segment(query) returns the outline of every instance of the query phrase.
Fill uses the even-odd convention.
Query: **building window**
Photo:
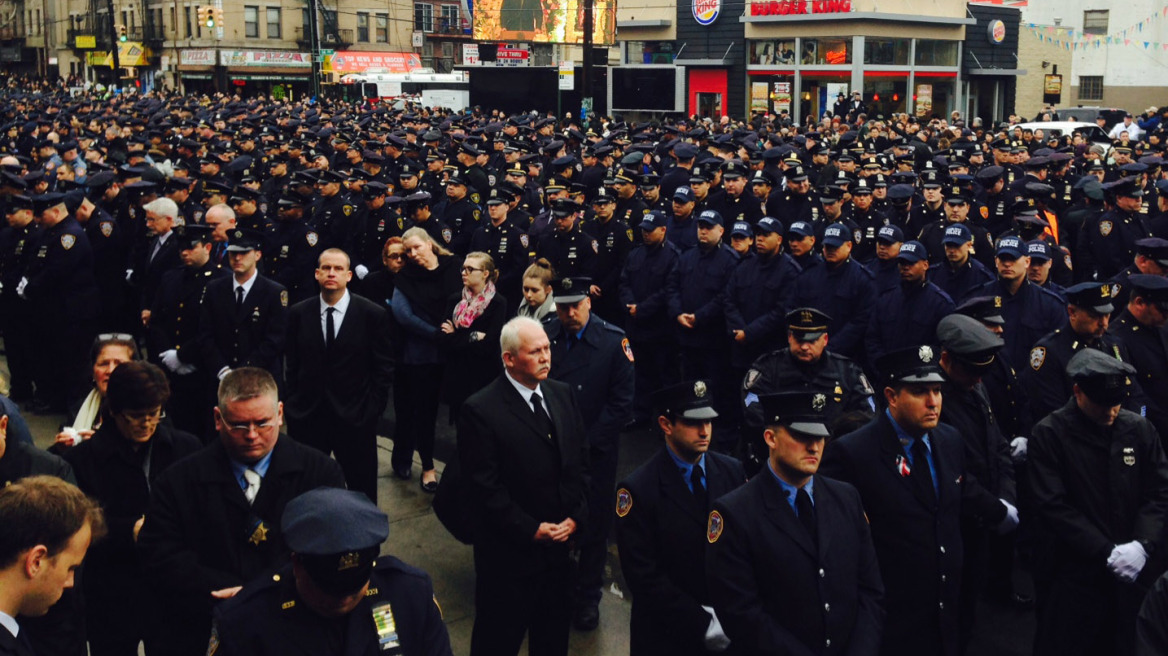
[[[259,38],[258,15],[259,8],[255,6],[244,6],[245,36],[249,38]]]
[[[388,43],[388,23],[389,17],[385,14],[378,14],[375,18],[375,40],[379,43]]]
[[[750,41],[750,63],[757,65],[794,65],[796,61],[794,39],[782,40]]]
[[[909,53],[911,40],[899,38],[881,38],[865,37],[864,64],[869,65],[908,65]]]
[[[1103,76],[1080,76],[1079,81],[1079,100],[1103,101]]]
[[[192,7],[188,6],[184,6],[185,37],[189,39],[192,35]]]
[[[280,7],[266,7],[267,27],[267,37],[270,39],[280,39],[282,36],[281,21],[281,11]]]
[[[851,63],[850,37],[832,38],[803,39],[802,46],[801,63],[805,65],[838,65]]]
[[[35,25],[36,33],[41,34],[43,25],[41,19],[41,10],[37,8],[36,13],[36,21]],[[131,13],[131,20],[133,15]]]
[[[918,39],[916,43],[915,65],[932,66],[957,66],[958,41]]]
[[[1084,11],[1083,30],[1083,34],[1100,35],[1106,35],[1108,31],[1109,14],[1109,10],[1089,10]]]
[[[441,5],[441,12],[440,31],[444,33],[451,34],[457,33],[461,31],[461,27],[459,17],[459,7],[456,5]]]
[[[369,42],[369,13],[357,13],[357,42]]]
[[[422,3],[415,4],[414,23],[414,28],[416,31],[429,32],[433,32],[434,28],[433,23],[433,5]]]

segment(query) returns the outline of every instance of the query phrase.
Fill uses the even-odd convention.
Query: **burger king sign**
[[[719,17],[722,6],[722,0],[692,0],[692,7],[693,15],[697,23],[704,26],[710,25]]]

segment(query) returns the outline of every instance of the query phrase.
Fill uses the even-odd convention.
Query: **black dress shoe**
[[[573,622],[573,626],[580,631],[591,631],[597,629],[599,622],[599,612],[597,606],[589,604],[578,607],[574,613]]]
[[[405,468],[399,468],[394,467],[393,470],[394,476],[402,480],[410,480],[412,472],[412,468],[407,467]]]
[[[430,494],[434,494],[438,489],[438,484],[437,480],[427,482],[423,480],[420,480],[420,486],[423,491]]]

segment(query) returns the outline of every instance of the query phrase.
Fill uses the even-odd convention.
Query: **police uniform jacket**
[[[163,278],[151,308],[151,319],[146,336],[149,354],[156,359],[163,352],[174,348],[183,364],[199,364],[199,322],[207,285],[214,280],[230,277],[228,271],[218,267],[209,261],[198,269],[186,267],[168,272]]]
[[[436,215],[432,213],[425,221],[410,221],[407,228],[416,227],[421,227],[436,243],[445,247],[454,248],[452,243],[454,236],[452,229],[441,219]]]
[[[319,289],[315,281],[314,272],[320,252],[325,248],[320,234],[310,226],[298,221],[275,221],[265,237],[265,243],[262,251],[264,255],[260,263],[266,276],[288,290],[291,302],[295,303],[314,295]]]
[[[96,318],[99,309],[92,248],[87,236],[74,218],[68,217],[55,225],[39,232],[40,237],[25,274],[28,279],[24,294],[41,320],[48,321],[67,320],[72,323]]]
[[[739,197],[732,197],[724,192],[716,202],[711,202],[710,208],[719,211],[727,225],[731,225],[733,222],[744,221],[752,225],[756,224],[763,215],[761,206],[748,186]]]
[[[356,229],[346,250],[352,257],[352,269],[362,264],[372,272],[383,269],[382,255],[386,241],[391,237],[396,236],[400,237],[404,232],[405,220],[397,214],[389,204],[383,204],[380,208],[371,209],[365,203],[355,213],[354,222]]]
[[[617,289],[622,268],[633,245],[633,231],[623,219],[614,216],[604,223],[595,219],[584,224],[582,230],[593,238],[597,246],[597,252],[592,272],[593,283],[601,288],[602,296],[593,303],[602,303],[605,309],[613,308],[618,300]]]
[[[928,274],[928,280],[947,294],[956,302],[969,296],[973,288],[993,282],[995,278],[994,273],[978,260],[970,257],[965,264],[954,269],[948,262],[944,261],[931,265]]]
[[[1162,438],[1168,435],[1168,347],[1163,329],[1150,328],[1139,323],[1126,308],[1111,325],[1107,334],[1118,338],[1131,356],[1127,361],[1136,368],[1138,382],[1146,397],[1147,405],[1147,416]]]
[[[884,592],[871,533],[860,496],[852,485],[821,476],[813,477],[815,519],[818,539],[814,541],[787,501],[786,493],[768,467],[745,485],[715,501],[709,522],[706,574],[711,600],[731,644],[745,654],[822,654],[875,655],[879,652],[884,614],[880,601]]]
[[[621,272],[619,290],[622,306],[636,305],[637,313],[635,317],[629,317],[626,321],[626,330],[631,340],[660,340],[674,335],[671,322],[675,317],[669,317],[667,283],[675,274],[680,252],[670,240],[666,239],[658,246],[639,245],[632,249]]]
[[[7,301],[17,298],[16,289],[34,255],[38,252],[37,247],[39,240],[39,225],[31,221],[27,226],[18,229],[7,225],[0,227],[0,297]]]
[[[226,277],[209,283],[200,314],[199,329],[200,355],[208,373],[215,375],[224,367],[233,368],[252,366],[268,369],[278,381],[282,379],[283,365],[282,357],[285,340],[288,306],[287,291],[280,285],[256,273],[258,277],[244,299],[243,308],[236,309],[234,277]]]
[[[859,261],[866,264],[876,258],[877,235],[880,228],[889,224],[889,220],[885,212],[876,207],[874,200],[872,205],[867,212],[861,212],[855,205],[849,205],[851,212],[851,218],[859,230],[859,238],[854,245],[852,253],[853,257]]]
[[[99,207],[95,207],[89,220],[85,223],[84,227],[94,254],[94,273],[102,298],[103,307],[106,303],[115,303],[120,305],[122,297],[126,294],[125,271],[129,255],[129,236],[108,213]]]
[[[345,483],[339,465],[330,458],[281,434],[271,454],[270,464],[253,505],[249,505],[229,461],[227,452],[218,440],[167,469],[152,485],[150,503],[138,542],[143,571],[156,592],[162,618],[159,630],[170,636],[174,653],[205,653],[211,625],[211,591],[242,585],[271,568],[286,562],[288,555],[279,526],[286,504],[301,493],[323,486],[344,487]]]
[[[665,446],[618,484],[615,528],[621,566],[633,597],[630,642],[630,656],[705,656],[704,637],[711,617],[701,606],[711,604],[706,579],[707,517],[713,500],[742,485],[747,480],[742,466],[736,459],[712,452],[705,454],[705,478],[709,500],[705,507],[699,505]]]
[[[877,311],[872,313],[865,340],[866,347],[865,352],[871,363],[887,352],[915,345],[937,345],[936,328],[941,319],[954,311],[954,304],[951,298],[939,288],[926,280],[923,284],[914,284],[910,287],[902,283],[883,292],[876,303]]]
[[[758,256],[742,259],[731,275],[728,284],[725,307],[727,331],[744,330],[745,343],[731,339],[731,364],[737,367],[746,367],[765,349],[783,341],[786,330],[785,315],[789,309],[796,279],[801,272],[800,266],[788,254],[780,252],[771,257]]]
[[[468,252],[486,252],[491,256],[499,273],[497,288],[509,299],[522,299],[522,279],[528,265],[528,254],[530,242],[527,234],[507,220],[496,228],[491,221],[485,221],[475,229],[468,246]]]
[[[634,378],[633,353],[623,330],[593,313],[580,336],[569,334],[556,316],[544,322],[544,328],[551,342],[552,365],[550,377],[568,384],[573,390],[589,439],[593,446],[614,445],[622,428],[632,417]]]
[[[711,349],[725,342],[725,298],[728,281],[739,261],[737,253],[724,242],[712,248],[695,247],[681,254],[675,274],[667,283],[669,310],[668,318],[672,320],[676,328],[680,344],[684,347]],[[690,313],[696,315],[693,329],[685,329],[676,324],[676,318],[680,315]]]
[[[1129,213],[1115,208],[1096,217],[1090,217],[1083,223],[1077,245],[1077,253],[1076,267],[1080,268],[1080,275],[1087,279],[1094,273],[1099,280],[1105,280],[1115,275],[1132,262],[1136,253],[1135,241],[1152,235],[1146,225],[1143,216],[1137,213]]]
[[[851,412],[862,412],[870,415],[874,410],[874,389],[858,364],[844,356],[825,351],[816,363],[804,364],[795,359],[787,347],[765,354],[752,363],[743,380],[741,394],[745,409],[744,420],[752,434],[761,435],[764,422],[758,396],[781,392],[817,392],[825,394],[827,403],[824,412],[824,423],[830,426],[840,415]]]
[[[667,230],[666,235],[668,240],[677,247],[680,254],[698,246],[697,233],[697,224],[696,219],[699,213],[696,206],[687,219],[682,222],[672,211],[672,206],[667,213]]]
[[[350,242],[350,236],[355,230],[353,217],[356,207],[343,190],[330,197],[319,196],[311,209],[311,217],[308,221],[313,231],[319,235],[321,249],[334,248],[342,248]]]
[[[691,176],[691,168],[679,166],[673,166],[662,175],[660,182],[661,198],[672,199],[674,193],[678,187],[685,186],[689,186],[689,179]]]
[[[955,428],[963,438],[966,470],[977,478],[979,484],[992,494],[1016,505],[1017,494],[1014,470],[1008,440],[1003,433],[991,406],[984,382],[980,382],[970,389],[963,389],[949,382],[942,385],[942,403],[941,421]]]
[[[618,199],[615,207],[613,218],[621,221],[627,226],[638,226],[650,209],[646,203],[640,198],[634,196],[627,199]]]
[[[923,201],[917,202],[916,198],[908,215],[906,224],[902,226],[906,239],[920,239],[926,227],[932,224],[941,224],[947,221],[943,202],[935,209],[931,208]]]
[[[548,259],[557,275],[563,277],[591,276],[594,270],[599,246],[595,240],[577,226],[567,232],[561,232],[553,229],[542,236],[537,243],[535,257]]]
[[[468,252],[467,248],[475,231],[479,224],[481,212],[477,204],[473,203],[470,198],[466,197],[458,201],[445,204],[442,214],[443,223],[451,229],[451,236],[447,241],[454,252],[461,254]]]
[[[1157,656],[1168,652],[1168,624],[1165,620],[1168,616],[1168,573],[1158,578],[1152,588],[1146,596],[1136,619],[1136,641],[1135,656]]]
[[[850,259],[839,265],[804,266],[803,272],[797,280],[796,307],[814,307],[831,317],[828,327],[830,338],[828,349],[833,352],[855,358],[860,357],[874,301],[875,292],[872,274],[856,261]]]
[[[1037,418],[1041,418],[1063,406],[1073,394],[1072,381],[1066,373],[1067,364],[1076,353],[1087,348],[1093,348],[1119,360],[1136,366],[1122,340],[1114,333],[1105,334],[1099,338],[1088,341],[1077,336],[1068,325],[1040,339],[1030,351],[1028,363],[1022,367],[1019,379],[1029,396],[1031,410]],[[1138,413],[1145,397],[1137,384],[1132,395],[1124,406]]]
[[[970,259],[978,262],[989,270],[995,267],[994,243],[992,238],[984,227],[972,219],[964,221],[964,225],[972,231],[974,248],[970,255]],[[947,260],[943,241],[945,230],[954,223],[947,220],[933,223],[924,227],[919,238],[929,255],[930,263],[934,264],[947,265]],[[1057,243],[1051,246],[1057,249]]]
[[[1028,361],[1030,348],[1045,335],[1062,326],[1066,320],[1065,304],[1056,295],[1024,279],[1016,294],[1011,295],[1002,281],[995,280],[970,290],[967,298],[982,296],[1000,296],[1002,300],[1001,315],[1006,321],[1004,336],[1005,346],[1000,353],[1012,367],[1018,368]]]
[[[376,656],[380,654],[402,654],[408,656],[448,656],[452,654],[449,638],[433,590],[431,579],[426,573],[390,556],[381,556],[376,561],[364,599],[348,615],[336,620],[324,618],[309,608],[298,596],[290,564],[273,574],[252,581],[235,597],[216,609],[214,634],[207,652],[213,656],[315,656],[321,654],[335,654],[339,656]]]
[[[871,529],[885,590],[886,619],[881,655],[957,656],[958,652],[958,616],[963,552],[961,515],[971,516],[991,525],[998,525],[1007,513],[1004,505],[981,487],[965,467],[963,438],[951,427],[941,424],[928,433],[939,492],[935,506],[930,504],[900,467],[905,451],[887,414],[881,413],[865,426],[828,444],[820,470],[821,475],[851,483],[858,489]]]

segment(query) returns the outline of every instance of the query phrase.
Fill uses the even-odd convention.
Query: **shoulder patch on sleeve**
[[[989,208],[983,205],[980,209],[980,214],[983,219],[987,219],[989,215]]]
[[[744,389],[748,390],[751,389],[762,373],[756,369],[752,368],[747,373],[744,380]]]
[[[313,231],[306,232],[306,240],[310,247],[315,247],[319,240],[319,234]]]
[[[354,210],[354,206],[349,204],[345,204],[342,206],[342,210],[345,216],[350,216]]]
[[[62,234],[60,240],[61,245],[65,250],[69,250],[76,244],[76,239],[75,235],[69,234]]]
[[[616,505],[615,511],[617,516],[622,518],[628,515],[633,506],[633,499],[630,491],[626,488],[621,487],[617,492]]]
[[[207,649],[206,656],[214,656],[218,650],[219,644],[219,639],[217,629],[217,624],[213,624]]]
[[[859,379],[863,389],[864,393],[871,395],[875,393],[874,389],[867,378],[865,374],[861,372],[859,375]]]
[[[710,513],[708,520],[707,533],[707,539],[710,544],[716,543],[720,537],[723,531],[724,525],[723,516],[715,510]]]
[[[289,295],[287,290],[280,291],[280,302],[283,307],[288,307]]]
[[[1046,347],[1036,346],[1030,351],[1029,362],[1033,370],[1037,371],[1041,369],[1045,361],[1046,351]]]
[[[623,338],[621,343],[622,349],[625,355],[630,362],[635,362],[633,350],[632,351],[630,343],[627,338]]]

